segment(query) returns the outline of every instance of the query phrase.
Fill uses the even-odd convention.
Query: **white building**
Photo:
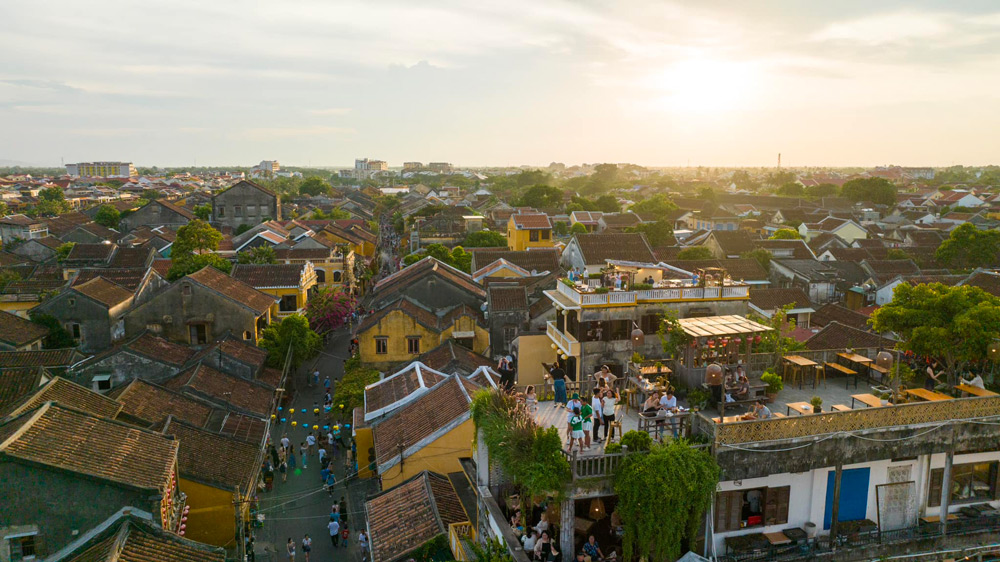
[[[84,163],[67,164],[65,167],[68,175],[75,177],[118,178],[130,178],[138,175],[135,166],[130,162],[90,162]]]

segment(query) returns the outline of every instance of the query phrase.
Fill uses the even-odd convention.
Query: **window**
[[[94,391],[101,392],[107,391],[111,389],[111,375],[106,374],[104,375],[97,375],[93,377],[92,382],[92,387]]]
[[[997,491],[998,469],[1000,461],[959,464],[954,464],[952,470],[952,482],[951,503],[969,503],[994,500],[998,498]],[[928,507],[940,506],[943,475],[943,468],[931,469],[931,478],[928,502]]]
[[[36,555],[36,535],[18,537],[9,539],[10,549],[10,561],[34,560]]]
[[[234,216],[238,218],[239,218],[243,217],[242,206],[238,205],[234,205]]]
[[[517,337],[518,330],[518,326],[505,326],[503,329],[503,335],[504,349],[509,350],[513,340]]]
[[[297,310],[297,299],[296,295],[286,295],[282,296],[279,304],[279,311],[284,312],[293,312]]]
[[[182,295],[185,296],[190,296],[192,292],[192,289],[190,283],[184,283],[182,286]]]
[[[343,275],[341,271],[334,271],[333,274],[333,282],[338,283],[342,282],[342,279]]]
[[[550,238],[551,233],[547,230],[543,230],[542,232],[541,230],[541,239],[545,240],[549,240]]]
[[[252,204],[248,204],[246,208],[248,218],[249,217],[256,217],[257,215],[257,206]]]
[[[539,241],[539,231],[537,230],[533,230],[529,231],[529,240],[533,242],[535,242]]]
[[[217,208],[217,216],[223,219],[226,215],[225,214],[225,206],[220,204]]]
[[[387,354],[388,341],[388,337],[375,337],[375,350],[376,354]]]
[[[652,335],[657,333],[662,322],[662,314],[646,314],[641,317],[640,322],[640,329],[647,335]]]
[[[79,340],[81,337],[81,328],[80,324],[76,323],[71,323],[69,326],[69,330],[73,338]]]
[[[456,343],[465,348],[471,350],[473,349],[474,339],[472,338],[455,338]]]
[[[411,336],[407,338],[407,352],[410,354],[420,354],[420,336]]]
[[[249,341],[252,339],[252,333],[249,331],[244,331],[243,334],[243,339]]]
[[[317,280],[318,283],[325,283],[326,272],[322,269],[316,269],[315,272],[316,272]]]
[[[203,324],[197,324],[189,326],[189,335],[191,344],[206,344],[208,337],[207,326]]]
[[[75,306],[76,302],[76,299],[74,298],[67,298],[68,306],[72,307]]]
[[[787,523],[790,486],[774,488],[758,488],[721,492],[716,495],[715,524],[716,531],[722,532],[738,530],[743,528]]]

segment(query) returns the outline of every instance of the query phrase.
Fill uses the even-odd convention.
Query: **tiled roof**
[[[844,325],[858,329],[864,330],[868,330],[868,316],[849,309],[839,304],[831,303],[823,306],[810,315],[810,322],[813,327],[822,327],[834,321]]]
[[[60,377],[56,377],[37,390],[8,413],[8,415],[15,415],[35,408],[47,402],[57,402],[61,404],[99,417],[114,418],[122,408],[121,404],[114,400],[75,383]]]
[[[747,232],[714,230],[710,236],[716,240],[725,255],[741,255],[754,249],[754,239]]]
[[[161,490],[168,485],[177,454],[178,442],[160,434],[89,414],[57,404],[45,404],[34,410],[25,412],[0,426],[0,436],[8,438],[0,444],[0,455],[7,456],[128,485],[143,489]]]
[[[432,312],[422,307],[406,297],[402,297],[385,306],[366,318],[358,328],[357,333],[363,333],[379,323],[384,318],[391,313],[395,311],[401,312],[431,330],[440,331],[440,324],[439,317]]]
[[[603,212],[579,211],[575,211],[571,213],[571,220],[577,222],[582,223],[585,225],[590,225],[594,226],[598,224],[599,219],[603,216]]]
[[[555,249],[536,249],[525,251],[515,251],[499,248],[468,248],[469,252],[472,256],[472,270],[475,271],[502,259],[526,270],[539,272],[546,271],[554,272],[559,270],[559,251]]]
[[[538,214],[515,214],[511,217],[513,220],[516,228],[520,230],[540,229],[550,229],[552,226],[550,221],[548,215],[540,213]]]
[[[782,308],[787,305],[792,305],[792,309],[812,307],[809,297],[801,288],[767,288],[765,289],[752,289],[750,292],[750,304],[764,311],[771,311]]]
[[[262,442],[268,427],[267,422],[263,419],[247,415],[234,412],[230,412],[227,416],[219,433],[225,435],[251,443],[260,444]]]
[[[505,286],[491,285],[488,290],[488,299],[491,312],[526,311],[528,307],[527,296],[527,292],[523,286]]]
[[[417,280],[427,275],[433,275],[441,278],[456,286],[482,298],[486,298],[484,289],[474,282],[469,274],[460,271],[432,257],[427,257],[383,279],[377,283],[373,291],[382,296],[413,284]]]
[[[77,286],[96,278],[100,277],[133,293],[139,288],[147,273],[148,269],[144,267],[136,268],[94,268],[80,269],[71,286]]]
[[[201,401],[147,381],[137,378],[126,385],[118,387],[109,392],[108,396],[115,399],[123,405],[122,414],[144,421],[151,425],[162,422],[169,416],[203,427],[208,423],[213,411],[212,407]]]
[[[249,343],[231,336],[224,339],[218,344],[222,352],[246,364],[260,366],[266,362],[267,356],[267,352],[260,348],[256,347]]]
[[[626,212],[624,213],[611,213],[603,214],[601,221],[609,228],[619,228],[632,227],[637,225],[641,222],[639,218],[635,213]]]
[[[258,447],[245,441],[214,433],[171,418],[161,432],[165,435],[172,435],[181,442],[178,454],[178,470],[182,477],[230,491],[237,487],[243,494],[250,493],[258,470]]]
[[[437,385],[433,389],[393,412],[390,416],[375,425],[374,434],[377,464],[398,460],[399,445],[406,451],[440,430],[450,423],[469,413],[470,398],[466,394],[459,377],[453,376]]]
[[[189,220],[195,220],[197,217],[192,211],[184,207],[165,200],[160,199],[150,202],[153,203],[158,204],[169,210],[181,215]]]
[[[768,280],[769,276],[767,270],[763,268],[757,260],[750,258],[739,258],[737,259],[707,260],[667,260],[668,264],[686,271],[709,268],[724,268],[733,280],[760,281]]]
[[[277,298],[257,290],[243,282],[233,278],[210,266],[206,266],[202,269],[185,277],[217,292],[222,295],[251,309],[260,314],[265,313],[276,302]]]
[[[371,543],[372,562],[391,562],[396,560],[434,538],[448,532],[449,525],[469,520],[453,487],[447,477],[428,471],[424,471],[397,486],[371,497],[365,504]]]
[[[593,233],[591,234],[576,234],[575,238],[583,256],[585,264],[592,265],[605,264],[607,259],[648,263],[653,263],[657,261],[648,242],[642,233]]]
[[[94,537],[83,536],[88,539],[69,551],[66,557],[59,559],[63,562],[223,562],[226,558],[224,549],[189,540],[135,517],[126,516]]]
[[[74,348],[64,348],[64,349],[30,351],[20,351],[0,352],[0,368],[38,367],[68,367],[84,357]]]
[[[870,252],[867,248],[838,248],[829,248],[826,250],[836,261],[847,261],[860,262],[868,259],[872,259]]]
[[[773,252],[776,250],[792,250],[792,258],[797,259],[814,259],[815,256],[803,240],[775,240],[763,239],[753,241],[753,248],[763,248]]]
[[[447,377],[445,373],[439,372],[425,365],[418,361],[414,361],[399,371],[381,380],[366,387],[364,393],[366,417],[382,415],[392,408],[412,397],[413,393],[422,390],[430,389]]]
[[[66,259],[68,261],[75,261],[79,260],[92,261],[108,261],[117,248],[116,244],[90,243],[77,243],[72,248]]]
[[[146,268],[153,258],[155,251],[151,246],[139,246],[137,247],[120,247],[109,264],[110,267],[121,268]]]
[[[900,259],[896,260],[867,260],[862,264],[868,272],[885,280],[895,275],[916,275],[920,273],[919,267],[910,259]]]
[[[298,288],[302,279],[302,271],[305,266],[301,264],[236,264],[233,269],[231,274],[233,278],[237,279],[255,288],[273,288],[277,287]]]
[[[87,223],[91,221],[90,217],[78,212],[65,213],[56,217],[48,218],[43,221],[47,226],[50,233],[58,237],[72,230],[78,226]]]
[[[216,196],[220,195],[240,185],[245,185],[256,189],[264,193],[272,196],[277,197],[276,193],[254,182],[247,180],[240,180],[229,187],[224,189],[216,194]]]
[[[46,336],[49,332],[48,328],[30,321],[19,316],[4,311],[0,311],[0,341],[10,345],[14,347],[18,347],[32,343]]]
[[[5,251],[0,251],[0,267],[8,267],[16,265],[31,263],[30,260],[21,256]]]
[[[274,396],[274,388],[258,382],[249,381],[238,376],[222,372],[200,363],[166,381],[163,386],[181,392],[192,392],[206,396],[252,414],[263,416],[269,414]]]
[[[276,260],[324,260],[329,258],[331,254],[331,250],[326,248],[318,248],[314,249],[308,248],[293,248],[289,249],[275,249],[275,256]]]
[[[110,308],[123,303],[133,297],[133,293],[115,284],[108,281],[101,277],[98,277],[79,285],[73,287],[74,290]]]
[[[177,366],[181,366],[194,356],[196,351],[188,347],[174,343],[145,331],[140,336],[124,345],[130,350],[155,360]]]
[[[449,374],[457,372],[464,374],[472,373],[477,367],[492,365],[493,361],[487,357],[476,353],[463,346],[456,344],[451,338],[447,341],[418,357],[417,361],[421,362],[431,368],[441,372]],[[552,302],[548,299],[540,299],[540,301]]]
[[[7,412],[11,411],[28,395],[39,388],[43,375],[43,369],[38,367],[30,368],[7,368],[0,372],[0,418],[5,417]]]
[[[836,321],[831,321],[821,330],[805,342],[807,349],[814,350],[879,347],[891,344],[891,340],[881,337],[877,334],[844,325]]]
[[[975,272],[969,276],[967,280],[961,284],[964,285],[978,287],[991,294],[1000,297],[1000,275],[989,272]]]

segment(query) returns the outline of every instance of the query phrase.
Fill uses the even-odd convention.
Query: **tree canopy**
[[[576,222],[578,223],[573,223],[570,229],[570,234],[584,234],[588,232],[587,228],[582,223]]]
[[[841,188],[841,195],[853,201],[868,201],[891,206],[896,204],[896,194],[897,190],[894,184],[883,178],[873,177],[871,178],[859,178],[847,181]]]
[[[464,240],[462,245],[466,247],[507,247],[507,239],[502,233],[494,231],[482,230],[475,232],[469,233]]]
[[[709,248],[702,246],[693,246],[684,249],[679,252],[677,256],[677,260],[705,260],[712,259],[715,257]]]
[[[325,287],[318,290],[310,297],[306,305],[305,314],[309,321],[311,328],[318,333],[323,333],[339,329],[346,324],[357,306],[357,301],[353,295],[338,288]]]
[[[405,266],[411,265],[427,257],[433,257],[440,261],[467,273],[470,273],[471,265],[471,254],[465,251],[460,245],[451,250],[439,243],[434,243],[404,257],[403,262]]]
[[[956,369],[970,361],[985,359],[990,344],[1000,337],[1000,299],[977,287],[969,286],[950,287],[939,283],[912,285],[904,282],[895,288],[892,301],[876,310],[869,321],[876,332],[893,332],[903,338],[898,347],[941,360],[948,370],[950,383],[954,383]]]
[[[796,230],[789,228],[782,228],[775,231],[769,239],[776,240],[790,240],[801,239],[801,235]]]
[[[113,206],[105,204],[100,206],[94,218],[94,222],[113,229],[117,228],[120,220],[120,212]]]
[[[515,205],[545,209],[549,209],[561,206],[563,198],[562,191],[557,188],[546,185],[534,185],[523,192]]]
[[[644,233],[651,246],[655,247],[660,246],[672,245],[675,241],[673,234],[673,230],[672,223],[667,220],[659,220],[653,223],[643,223],[636,226],[627,228],[626,232],[637,232]]]
[[[935,259],[943,265],[953,268],[964,269],[971,269],[979,267],[991,267],[997,264],[1000,253],[1000,231],[990,230],[981,230],[971,223],[963,223],[951,231],[949,238],[942,243],[935,252]]]
[[[31,314],[31,321],[42,326],[46,327],[49,331],[42,341],[42,345],[44,349],[59,349],[76,347],[77,343],[72,336],[62,325],[58,319],[53,316],[45,314]]]
[[[322,345],[322,338],[309,326],[309,322],[304,316],[297,314],[292,314],[275,323],[270,324],[263,332],[259,346],[268,352],[268,364],[274,367],[282,367],[290,344],[293,350],[292,361],[292,368],[297,369],[304,361],[317,355]]]
[[[319,177],[313,176],[314,177],[305,178],[299,186],[298,188],[299,194],[310,197],[322,194],[329,194],[332,190],[330,184]]]
[[[766,272],[769,268],[769,265],[773,255],[767,250],[763,248],[757,248],[755,249],[741,254],[741,258],[755,259],[763,267]]]
[[[677,206],[670,198],[663,194],[654,194],[652,196],[634,203],[629,209],[636,213],[651,214],[655,216],[664,216],[669,212],[677,209]]]
[[[807,196],[817,198],[834,196],[838,193],[840,188],[836,185],[831,183],[822,183],[815,185],[806,187],[805,190]]]
[[[58,186],[53,186],[39,191],[39,200],[32,210],[34,214],[41,216],[56,216],[70,211],[70,205],[65,199],[64,193],[62,188]]]
[[[197,205],[199,206],[194,207],[193,211],[197,218],[204,221],[208,221],[211,217],[212,210],[212,206],[209,204]]]
[[[175,261],[180,258],[184,258],[196,253],[211,251],[216,251],[222,239],[221,233],[203,220],[196,219],[177,229],[176,238],[171,248],[171,258]]]
[[[250,250],[242,251],[237,254],[237,263],[242,264],[276,264],[276,254],[274,248],[270,246],[264,245],[251,248]]]
[[[233,265],[230,261],[214,253],[208,253],[204,254],[195,254],[177,259],[172,259],[171,267],[168,271],[167,276],[167,281],[174,281],[189,274],[196,272],[207,266],[211,266],[227,274],[231,272]]]
[[[781,185],[776,189],[775,193],[780,196],[797,197],[803,196],[806,192],[805,187],[796,181],[789,181]]]

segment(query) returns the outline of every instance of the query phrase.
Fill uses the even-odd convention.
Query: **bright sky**
[[[347,165],[356,157],[381,158],[398,167],[404,161],[449,161],[462,166],[599,162],[630,162],[647,165],[773,166],[780,151],[785,165],[935,165],[999,163],[1000,143],[1000,4],[990,1],[746,1],[436,0],[5,0],[0,9],[0,160],[39,164],[99,160],[128,160],[140,165],[252,165],[265,158],[298,165]]]

